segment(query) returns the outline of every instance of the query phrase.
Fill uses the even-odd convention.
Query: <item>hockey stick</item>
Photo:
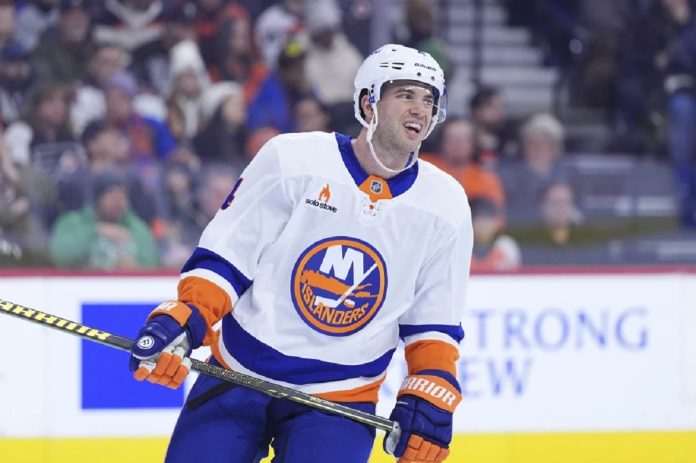
[[[401,432],[398,423],[382,417],[358,410],[280,385],[263,380],[241,373],[206,363],[196,359],[191,359],[192,369],[200,373],[260,392],[275,398],[286,399],[326,412],[347,418],[362,424],[370,426],[390,433],[388,439],[396,443]],[[4,300],[0,298],[0,313],[4,313],[71,334],[114,348],[126,351],[130,351],[133,341],[116,335]]]

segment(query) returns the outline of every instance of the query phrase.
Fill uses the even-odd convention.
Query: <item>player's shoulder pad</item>
[[[278,158],[285,176],[304,175],[323,171],[336,167],[335,159],[338,149],[335,134],[323,132],[307,132],[305,133],[290,133],[277,135],[272,140],[278,153]]]
[[[419,178],[415,185],[417,195],[411,196],[417,198],[416,202],[426,205],[435,212],[448,217],[452,220],[458,223],[470,217],[468,199],[463,187],[454,177],[427,161],[419,159]]]

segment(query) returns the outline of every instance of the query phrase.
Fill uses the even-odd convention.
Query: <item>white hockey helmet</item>
[[[426,137],[430,134],[436,124],[445,120],[446,114],[446,91],[444,74],[440,66],[430,54],[406,46],[395,44],[387,44],[377,49],[364,60],[356,75],[354,82],[354,109],[356,119],[365,127],[370,129],[370,125],[363,116],[360,106],[360,97],[364,89],[368,93],[370,104],[375,105],[380,99],[383,84],[390,81],[407,80],[420,82],[432,86],[435,101],[434,112]]]

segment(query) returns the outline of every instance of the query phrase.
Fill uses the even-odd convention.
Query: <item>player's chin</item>
[[[403,127],[404,136],[407,141],[408,142],[416,145],[420,143],[424,137],[425,132],[423,130],[417,131]]]
[[[422,138],[418,138],[417,140],[409,140],[405,143],[404,144],[405,151],[409,153],[416,151],[419,147],[422,141]]]
[[[423,140],[424,136],[420,133],[417,134],[413,133],[406,133],[402,138],[402,145],[406,151],[411,152],[417,149],[420,144]]]

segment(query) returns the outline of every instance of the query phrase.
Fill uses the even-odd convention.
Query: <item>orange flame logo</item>
[[[328,183],[321,191],[318,198],[319,201],[326,203],[329,201],[331,195]]]

